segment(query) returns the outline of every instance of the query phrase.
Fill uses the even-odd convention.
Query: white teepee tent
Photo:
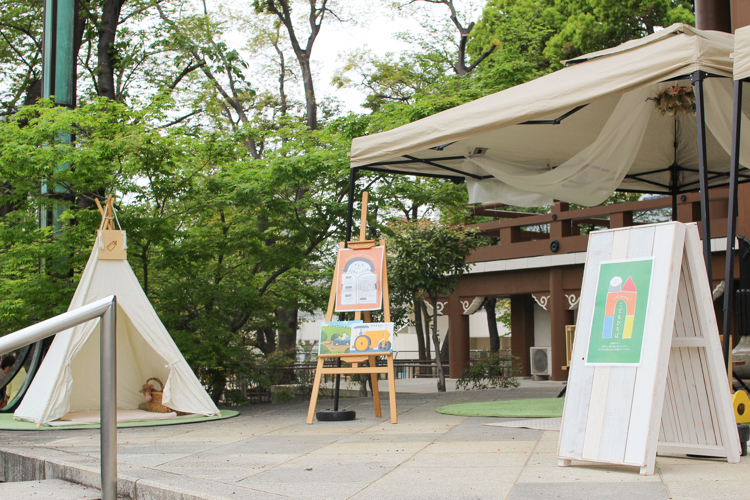
[[[69,308],[74,309],[114,294],[117,300],[117,410],[135,410],[145,399],[138,391],[149,377],[157,377],[164,382],[163,404],[177,411],[205,415],[219,415],[219,411],[190,368],[151,305],[126,259],[109,260],[112,256],[101,258],[108,252],[100,246],[98,237]],[[99,381],[100,347],[99,323],[98,319],[57,334],[39,370],[22,402],[14,414],[14,419],[43,424],[62,418],[66,413],[99,409]]]

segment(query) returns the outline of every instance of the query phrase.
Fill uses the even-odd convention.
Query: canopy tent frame
[[[728,173],[708,168],[706,112],[704,81],[708,78],[728,78],[732,76],[703,70],[710,66],[664,78],[659,83],[689,79],[693,86],[695,98],[696,137],[697,153],[694,157],[697,161],[697,169],[680,165],[677,159],[677,142],[675,138],[675,159],[671,165],[646,171],[626,174],[624,178],[654,187],[653,190],[638,186],[619,188],[614,191],[625,192],[663,194],[672,197],[672,220],[677,219],[677,197],[685,193],[699,191],[705,265],[709,281],[712,282],[710,201],[709,188],[730,185],[730,192],[735,193],[739,182],[750,182],[750,174],[738,172],[739,159],[738,152]],[[482,180],[494,177],[460,170],[444,164],[448,161],[466,160],[470,152],[465,155],[421,158],[413,153],[402,149],[398,156],[369,163],[352,161],[349,196],[349,214],[346,225],[348,237],[351,233],[354,196],[354,186],[359,170],[393,174],[446,179],[458,183],[471,179]],[[590,104],[584,102],[551,119],[518,121],[517,125],[558,125]],[[663,181],[648,179],[651,175],[669,172],[668,184]],[[406,165],[420,165],[432,167],[430,172],[411,171]],[[698,179],[685,179],[681,185],[679,181],[683,172],[698,173]],[[425,149],[439,152],[457,141]],[[736,193],[730,207],[730,224],[735,222],[731,216],[736,210]],[[620,52],[616,49],[612,52],[591,54],[589,59]],[[686,33],[686,28],[673,29],[675,33]],[[735,232],[728,233],[728,241],[733,241]],[[633,85],[639,84],[634,77]],[[730,243],[727,250],[734,248]],[[431,134],[439,134],[429,129]],[[371,148],[367,154],[373,155]],[[727,182],[717,182],[728,178]],[[725,358],[729,355],[725,348]],[[583,59],[570,62],[583,62]],[[439,121],[434,123],[445,125]],[[446,172],[441,174],[435,170]]]
[[[738,211],[738,189],[739,179],[741,175],[739,171],[739,161],[741,137],[741,126],[743,83],[750,80],[750,78],[742,78],[734,81],[734,104],[732,126],[732,140],[731,149],[728,210],[727,225],[727,240],[725,264],[725,288],[723,304],[723,349],[725,365],[729,367],[729,353],[731,349],[731,324],[733,315],[734,297],[734,268],[736,229],[736,218]]]

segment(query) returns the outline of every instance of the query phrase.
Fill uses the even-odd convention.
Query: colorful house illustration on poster
[[[602,339],[616,338],[628,339],[632,337],[637,297],[637,291],[634,283],[632,277],[628,277],[624,284],[621,276],[615,276],[610,280],[606,304],[605,314],[603,326]]]

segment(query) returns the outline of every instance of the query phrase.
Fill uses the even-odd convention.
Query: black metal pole
[[[723,308],[723,351],[725,366],[729,367],[729,353],[731,349],[731,328],[734,292],[733,280],[734,270],[734,245],[736,234],[736,217],[738,201],[738,183],[742,103],[742,80],[734,81],[734,104],[732,130],[732,138],[729,187],[726,258],[725,267],[725,282]]]
[[[355,186],[358,169],[356,168],[352,168],[350,174],[350,181],[348,195],[348,212],[346,224],[346,245],[351,240],[353,223],[353,210],[354,202]]]
[[[334,395],[334,405],[333,412],[317,412],[318,420],[329,421],[334,421],[353,420],[356,415],[354,411],[343,411],[339,412],[340,374],[336,374],[335,378]],[[346,233],[345,246],[348,246],[348,242],[351,240],[353,220],[353,212],[354,200],[356,177],[358,169],[352,168],[350,172],[350,180],[348,192],[348,208],[346,224]],[[345,313],[339,313],[339,321],[345,321]],[[340,356],[337,359],[337,367],[341,367],[342,362]]]
[[[672,209],[671,220],[676,222],[677,218],[677,199],[679,187],[678,184],[678,173],[677,164],[678,163],[674,162],[671,168],[671,182],[670,180],[672,195]],[[675,143],[676,145],[676,138]]]
[[[345,246],[348,246],[348,242],[351,240],[353,221],[353,212],[355,188],[357,169],[352,167],[350,174],[350,180],[348,194],[348,208],[346,226],[346,235]],[[337,374],[335,381],[334,404],[334,411],[338,411],[339,406],[340,374]],[[345,313],[340,313],[340,321],[345,320]],[[341,359],[340,356],[337,360],[337,366],[341,368]]]
[[[704,257],[709,285],[712,289],[711,242],[710,219],[709,201],[710,203],[707,168],[706,135],[703,82],[707,75],[702,71],[695,71],[692,76],[692,81],[695,93],[697,122],[697,134],[701,203],[702,234]]]

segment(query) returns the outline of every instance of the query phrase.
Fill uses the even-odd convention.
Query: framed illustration
[[[387,323],[366,323],[354,324],[350,327],[351,331],[351,342],[350,353],[355,354],[384,354],[393,352],[392,345],[394,324],[389,322]]]
[[[356,320],[352,321],[333,321],[321,323],[319,345],[319,354],[347,354],[350,352],[351,340],[351,326],[357,324],[361,324],[363,320]]]
[[[382,274],[384,251],[383,245],[369,248],[356,250],[347,248],[339,249],[339,256],[338,275],[336,276],[337,290],[335,308],[336,312],[380,310],[383,306],[382,281]]]
[[[591,328],[587,364],[606,365],[625,365],[636,366],[640,364],[650,292],[653,266],[653,257],[645,258],[600,262],[599,273],[595,298],[593,323]]]

